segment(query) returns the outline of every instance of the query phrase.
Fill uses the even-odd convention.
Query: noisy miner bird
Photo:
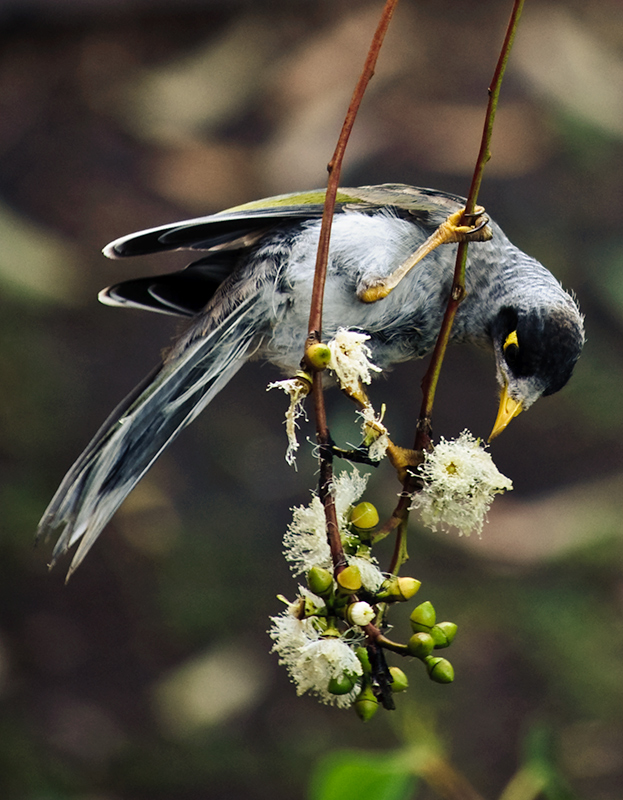
[[[104,254],[115,259],[181,249],[202,252],[200,258],[176,273],[125,281],[101,292],[99,300],[108,305],[143,309],[190,318],[189,326],[164,359],[111,414],[67,474],[40,522],[38,536],[64,525],[52,555],[52,562],[80,540],[69,571],[74,571],[123,500],[176,435],[191,423],[250,357],[263,357],[292,376],[299,369],[306,339],[316,255],[325,191],[283,195],[242,205],[217,214],[163,226],[125,236],[107,245]],[[328,340],[341,327],[366,332],[374,363],[382,368],[429,354],[435,343],[449,296],[457,245],[443,244],[421,260],[387,296],[375,302],[361,301],[367,289],[396,271],[448,216],[464,209],[465,199],[443,192],[397,184],[340,189],[333,222],[324,306],[323,335]],[[502,397],[494,434],[541,396],[559,391],[569,379],[584,342],[583,322],[576,303],[546,268],[511,244],[497,224],[490,221],[489,240],[470,244],[466,275],[466,298],[460,305],[452,333],[452,342],[468,342],[493,350]]]

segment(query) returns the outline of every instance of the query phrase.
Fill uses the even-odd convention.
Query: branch
[[[340,133],[335,151],[328,165],[329,176],[323,212],[312,294],[306,349],[312,344],[321,341],[323,304],[331,229],[344,154],[365,90],[374,73],[378,55],[398,0],[387,0],[371,44],[362,72],[355,89]],[[324,506],[327,525],[327,534],[336,574],[344,568],[346,561],[341,542],[334,500],[331,489],[333,478],[331,439],[327,423],[322,384],[322,372],[314,371],[313,389],[316,424],[316,437],[320,449],[319,456],[320,469],[319,496]]]
[[[428,369],[422,382],[423,397],[414,449],[424,449],[430,447],[431,422],[434,399],[442,364],[450,337],[452,326],[459,306],[465,296],[465,276],[468,242],[463,240],[458,247],[452,289],[441,328]],[[525,0],[515,0],[500,53],[491,84],[488,90],[489,97],[480,148],[467,200],[464,216],[464,224],[468,224],[469,218],[474,212],[485,167],[491,156],[490,145],[502,81]]]

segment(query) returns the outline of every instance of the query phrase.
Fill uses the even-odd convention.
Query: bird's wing
[[[236,372],[247,358],[256,338],[258,323],[255,294],[244,298],[225,319],[206,334],[190,340],[187,348],[176,351],[119,405],[106,421],[66,476],[43,516],[38,529],[38,537],[46,535],[63,524],[64,529],[53,551],[52,564],[73,545],[81,540],[70,567],[69,576],[81,562],[106,524],[128,494],[166,447],[205,407]]]
[[[182,249],[209,251],[207,255],[183,269],[169,274],[139,278],[121,282],[100,292],[99,301],[111,306],[138,308],[173,315],[192,317],[205,307],[222,281],[235,270],[241,254],[253,247],[264,234],[276,226],[322,217],[325,190],[282,195],[248,203],[213,215],[183,221],[127,235],[114,241],[103,250],[112,259]],[[337,194],[336,213],[373,213],[384,209],[403,216],[432,230],[464,204],[463,198],[442,192],[400,184],[382,185],[340,189]]]
[[[183,221],[130,234],[111,242],[103,251],[109,258],[120,258],[178,249],[223,251],[229,249],[237,250],[251,246],[269,229],[279,224],[318,218],[322,216],[325,193],[325,189],[308,192],[282,195],[248,203],[213,215]],[[466,202],[461,197],[443,192],[400,184],[385,184],[377,186],[367,186],[339,189],[336,200],[336,214],[352,211],[369,214],[385,207],[409,215],[427,227],[436,227]]]

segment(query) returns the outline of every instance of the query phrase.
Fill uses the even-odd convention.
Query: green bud
[[[324,596],[329,595],[333,588],[333,577],[331,571],[315,566],[309,570],[307,577],[308,588],[317,595]]]
[[[313,599],[309,597],[301,598],[303,609],[302,615],[298,617],[299,619],[321,615],[326,616],[327,610],[325,605],[317,605]]]
[[[354,687],[356,682],[351,675],[344,674],[339,677],[331,679],[328,686],[328,691],[333,694],[338,695],[348,694]]]
[[[355,653],[361,664],[363,669],[364,674],[369,674],[371,671],[371,666],[368,653],[366,647],[358,647]]]
[[[455,623],[444,621],[433,626],[430,632],[435,644],[435,649],[441,649],[447,647],[452,643],[457,631],[457,626]]]
[[[330,362],[331,358],[331,352],[326,343],[316,342],[307,347],[305,354],[306,361],[313,369],[318,371],[326,369]]]
[[[408,687],[408,679],[405,673],[398,667],[393,666],[389,668],[389,670],[392,677],[391,690],[395,693],[405,691]]]
[[[342,635],[337,627],[335,618],[331,617],[332,618],[327,619],[325,624],[324,629],[321,635],[323,639],[338,638]]]
[[[364,722],[366,722],[374,716],[378,709],[378,700],[374,695],[370,686],[365,686],[362,690],[354,704],[355,710],[360,719]]]
[[[350,521],[355,527],[365,530],[373,528],[379,523],[379,515],[377,510],[373,504],[369,502],[361,502],[351,510]]]
[[[414,632],[430,632],[430,629],[435,625],[436,619],[436,613],[434,608],[430,601],[425,601],[425,602],[417,606],[410,615],[411,626]]]
[[[440,683],[451,683],[454,679],[454,670],[450,662],[444,658],[436,657],[428,657],[426,660],[426,664],[429,676],[434,681]]]
[[[419,632],[412,635],[407,644],[408,649],[410,654],[418,658],[423,659],[429,657],[434,647],[434,641],[431,635],[425,632]]]
[[[339,588],[344,593],[349,594],[353,594],[359,591],[362,585],[361,576],[359,570],[355,565],[352,565],[347,567],[339,573],[336,579]]]

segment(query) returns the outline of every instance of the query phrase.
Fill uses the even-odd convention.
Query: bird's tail
[[[253,297],[249,297],[211,331],[193,340],[180,352],[176,351],[145,379],[112,413],[65,477],[39,523],[37,538],[47,535],[61,524],[65,527],[54,548],[50,567],[76,542],[81,541],[72,561],[67,578],[77,568],[100,533],[124,499],[166,447],[205,407],[226,384],[245,361],[257,335],[257,324]]]

